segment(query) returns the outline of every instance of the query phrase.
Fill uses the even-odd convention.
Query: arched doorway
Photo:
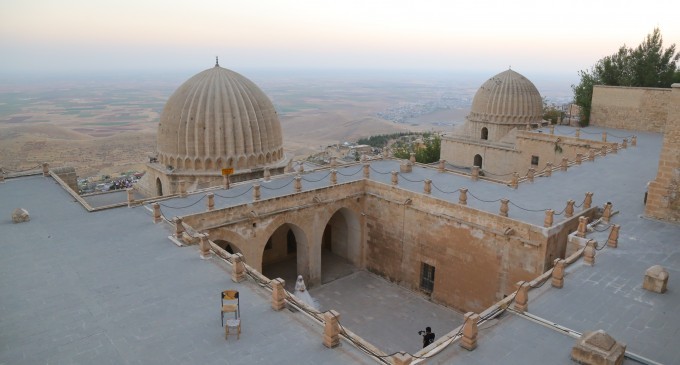
[[[306,246],[307,248],[307,240],[303,230],[293,224],[288,223],[284,223],[275,230],[268,239],[262,254],[262,274],[271,279],[280,278],[284,279],[286,283],[286,289],[293,291],[297,275],[303,275],[306,280],[309,276],[309,267]]]
[[[484,140],[488,140],[488,129],[485,127],[483,127],[481,131],[481,139]]]
[[[162,183],[160,179],[161,178],[157,178],[156,180],[156,184],[157,196],[163,196],[163,192]]]
[[[482,166],[483,160],[481,155],[477,154],[474,157],[473,166],[478,166],[481,170]]]
[[[220,239],[212,241],[218,246],[226,251],[231,254],[239,253],[243,253],[242,252],[236,245],[231,242],[224,240],[218,240]]]
[[[361,266],[361,227],[357,214],[348,208],[341,208],[333,214],[327,223],[322,238],[321,263],[321,280],[322,284],[332,281],[350,274],[355,271]]]

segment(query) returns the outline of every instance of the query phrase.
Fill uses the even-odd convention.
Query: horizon
[[[452,4],[443,1],[427,0],[416,5],[405,1],[378,0],[370,2],[351,0],[343,2],[275,1],[271,0],[252,3],[229,1],[205,1],[191,4],[169,3],[158,0],[134,1],[123,0],[113,3],[94,3],[82,0],[67,0],[56,3],[44,0],[9,0],[0,4],[0,13],[5,15],[0,23],[0,46],[4,50],[0,65],[1,75],[130,72],[187,72],[190,76],[214,65],[214,57],[219,56],[221,66],[243,73],[247,70],[376,70],[399,73],[403,70],[424,70],[436,72],[454,70],[491,76],[510,67],[531,79],[532,74],[572,75],[576,80],[578,71],[593,66],[598,59],[616,52],[621,45],[636,46],[658,26],[667,46],[680,41],[680,26],[670,11],[658,11],[662,7],[672,8],[673,1],[657,1],[655,5],[634,9],[615,1],[589,2],[581,0],[562,6],[529,0],[513,2],[483,1],[472,4]]]

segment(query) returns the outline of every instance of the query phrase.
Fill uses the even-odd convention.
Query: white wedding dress
[[[315,299],[311,297],[311,296],[307,290],[302,276],[299,275],[296,282],[294,295],[301,301],[307,305],[317,310],[320,310],[320,306],[319,302]]]

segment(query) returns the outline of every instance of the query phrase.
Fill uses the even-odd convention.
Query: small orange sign
[[[222,171],[222,175],[230,175],[234,173],[234,169],[232,168],[224,168],[220,171]]]

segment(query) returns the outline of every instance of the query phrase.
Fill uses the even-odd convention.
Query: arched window
[[[484,140],[488,140],[488,129],[485,127],[483,127],[481,131],[481,139]]]
[[[482,161],[482,156],[478,154],[477,153],[474,157],[474,161],[473,165],[476,166],[477,166],[481,169],[482,168],[482,164],[483,160]]]

